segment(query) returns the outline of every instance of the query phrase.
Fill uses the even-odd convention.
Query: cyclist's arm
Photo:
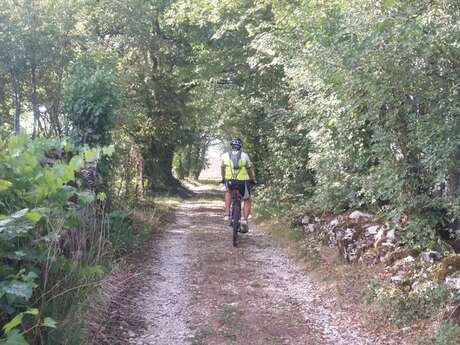
[[[250,179],[255,181],[256,180],[255,176],[255,172],[253,168],[254,167],[250,167],[246,170],[248,171],[248,176],[249,174]]]
[[[225,179],[226,173],[226,169],[225,158],[223,154],[221,157],[221,164],[220,162],[221,168],[221,176],[223,182]]]
[[[255,181],[256,180],[255,175],[255,173],[253,165],[248,155],[246,153],[247,167],[247,171],[249,176],[251,180]]]
[[[225,174],[226,176],[225,172],[226,170],[225,166],[221,166],[221,174],[222,180],[225,180]]]

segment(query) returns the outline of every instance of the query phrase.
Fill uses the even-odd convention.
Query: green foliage
[[[39,318],[37,325],[46,329],[55,328],[57,323],[50,317],[41,317],[50,310],[39,310],[34,307],[38,295],[47,293],[46,281],[41,279],[48,275],[50,267],[59,263],[59,243],[63,237],[63,226],[71,226],[74,217],[85,204],[94,202],[96,196],[93,192],[78,189],[75,182],[77,172],[84,167],[86,159],[97,160],[108,150],[96,149],[79,153],[72,152],[73,146],[64,141],[53,139],[30,139],[25,135],[11,137],[8,141],[0,143],[2,149],[0,153],[0,179],[3,187],[0,193],[0,321],[5,324],[3,330],[6,336],[5,344],[23,341],[23,335],[14,331],[32,316]],[[87,275],[99,279],[102,275],[92,269]],[[69,203],[70,198],[76,198],[78,203]],[[40,305],[46,308],[46,303]]]
[[[0,341],[0,344],[7,345],[27,345],[28,343],[22,334],[16,329],[9,333],[6,339],[2,341]]]
[[[428,288],[419,293],[412,292],[408,293],[398,288],[394,288],[390,289],[376,285],[369,287],[371,292],[368,298],[374,298],[381,305],[382,311],[382,317],[386,317],[393,323],[400,327],[411,325],[413,321],[430,318],[433,315],[450,301],[451,297],[448,287],[443,285],[433,288]]]
[[[453,225],[459,216],[459,191],[460,125],[458,87],[458,44],[460,9],[455,1],[440,2],[398,1],[354,1],[345,3],[340,1],[260,3],[219,3],[203,0],[198,5],[182,0],[174,4],[168,18],[183,30],[206,28],[212,35],[211,41],[198,35],[192,36],[198,64],[204,76],[196,92],[209,118],[220,115],[213,128],[225,138],[235,135],[243,137],[246,149],[253,158],[262,188],[258,202],[269,214],[270,208],[294,212],[300,206],[318,212],[329,211],[340,212],[353,208],[363,208],[382,214],[396,224],[408,217],[403,236],[406,243],[421,248],[440,246],[435,235],[436,231]],[[186,175],[183,158],[176,167]]]
[[[112,228],[110,235],[110,239],[112,243],[115,256],[120,256],[127,253],[130,248],[139,246],[144,238],[136,236],[133,225],[133,221],[128,212],[124,211],[113,211],[110,215],[111,224]]]
[[[460,327],[456,324],[449,321],[443,321],[434,339],[430,338],[421,338],[417,339],[417,345],[454,345],[458,344],[458,340],[460,337]]]
[[[24,318],[32,316],[36,318],[40,317],[38,308],[33,308],[25,311],[17,315],[9,322],[3,326],[3,330],[6,335],[6,339],[3,341],[0,340],[0,344],[28,344],[23,335],[24,334],[20,334],[18,329],[22,324]],[[36,325],[47,328],[56,328],[56,321],[49,317],[47,317],[42,320],[40,320]]]
[[[116,121],[116,113],[118,100],[117,81],[116,70],[108,64],[104,65],[104,61],[88,55],[83,57],[70,68],[69,75],[64,85],[64,104],[73,128],[75,137],[80,144],[93,146],[96,145],[109,145],[111,142],[112,131]],[[89,160],[90,158],[84,157]]]
[[[61,104],[62,76],[69,63],[75,56],[80,38],[76,24],[81,1],[35,1],[27,0],[19,2],[12,0],[4,0],[0,10],[0,29],[2,33],[0,40],[0,132],[9,129],[13,130],[17,133],[24,130],[30,130],[37,134],[62,136],[65,130],[65,122],[63,117]],[[30,123],[30,112],[34,112],[34,122]]]
[[[460,337],[460,328],[458,325],[451,322],[443,322],[443,323],[438,331],[436,338],[436,345],[455,345]]]
[[[17,136],[0,144],[0,322],[5,322],[28,308],[30,302],[42,287],[37,276],[45,263],[56,262],[53,279],[69,278],[62,288],[92,283],[103,274],[97,268],[114,253],[105,247],[109,237],[117,256],[139,242],[139,234],[132,232],[129,213],[106,211],[104,205],[124,205],[145,195],[146,188],[156,191],[176,184],[172,171],[179,177],[198,177],[206,162],[206,151],[216,140],[227,142],[231,136],[241,136],[255,165],[259,183],[256,207],[266,215],[299,215],[304,212],[339,212],[354,208],[366,209],[384,216],[394,224],[403,224],[402,241],[413,248],[444,248],[436,232],[457,226],[460,213],[460,140],[459,53],[458,46],[460,10],[458,1],[370,0],[342,1],[222,1],[200,0],[148,1],[141,0],[85,1],[22,1],[4,0],[0,12],[0,138],[27,125],[34,136],[64,137],[71,134],[77,147],[60,140]],[[96,193],[81,189],[74,173],[94,159],[99,161]],[[56,316],[71,308],[72,298],[81,299],[86,289],[79,290],[49,307]],[[74,238],[78,243],[97,242],[101,248],[69,248]],[[8,335],[13,343],[22,341],[22,334],[14,329]],[[50,333],[57,343],[64,337],[58,329]],[[395,303],[404,309],[404,298],[395,297]],[[33,112],[33,123],[21,125]],[[406,323],[413,316],[397,316]],[[421,302],[408,296],[408,304]],[[60,151],[61,158],[48,163]],[[59,236],[65,244],[55,245]],[[102,157],[113,153],[112,160]],[[109,146],[101,151],[96,146]]]

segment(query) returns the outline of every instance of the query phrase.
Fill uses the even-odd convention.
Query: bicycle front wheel
[[[233,246],[236,247],[237,245],[237,240],[238,234],[240,227],[241,206],[240,202],[235,202],[233,206],[232,218],[233,234]]]

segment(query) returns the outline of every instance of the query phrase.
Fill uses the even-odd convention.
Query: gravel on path
[[[299,266],[288,257],[286,250],[276,245],[254,222],[250,222],[250,232],[241,236],[239,246],[235,249],[231,244],[231,229],[223,222],[221,195],[204,192],[199,195],[185,201],[177,208],[175,222],[167,226],[161,233],[154,237],[146,249],[148,253],[139,268],[141,282],[133,285],[137,290],[131,301],[137,314],[144,319],[144,326],[128,332],[129,344],[144,345],[164,345],[199,344],[216,345],[229,344],[252,345],[290,344],[309,345],[377,345],[402,344],[399,340],[371,333],[356,321],[356,316],[334,307],[318,293],[318,283],[309,279]]]

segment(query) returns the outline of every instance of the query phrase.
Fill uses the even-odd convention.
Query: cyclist
[[[248,231],[248,218],[251,212],[252,203],[251,200],[251,185],[256,183],[253,165],[248,155],[241,150],[243,145],[242,140],[238,138],[233,138],[230,143],[231,150],[228,152],[223,154],[221,160],[221,170],[222,180],[226,187],[225,198],[225,215],[224,220],[229,222],[230,216],[230,209],[232,198],[229,187],[229,183],[237,183],[239,189],[243,200],[243,217],[240,222],[242,232],[244,233]]]

